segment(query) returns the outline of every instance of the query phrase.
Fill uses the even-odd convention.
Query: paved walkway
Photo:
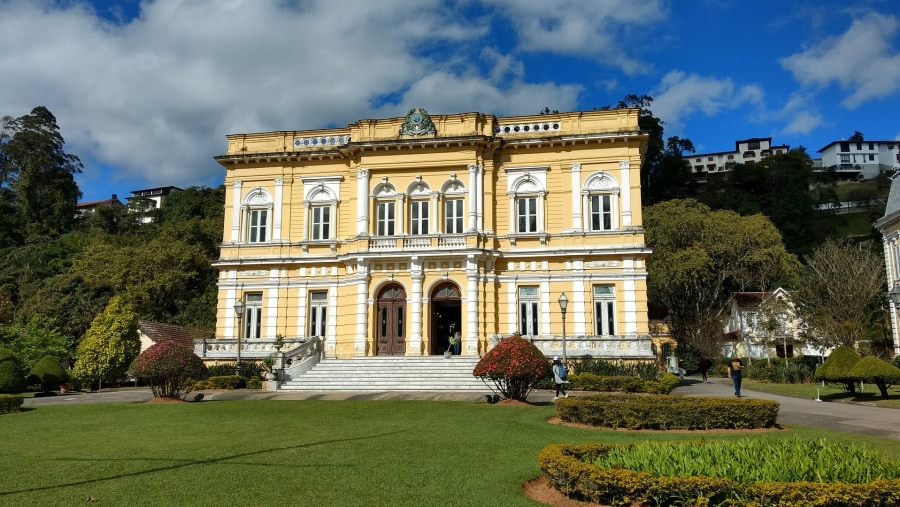
[[[874,407],[860,404],[833,402],[822,402],[743,389],[742,394],[749,399],[768,399],[780,402],[778,423],[787,426],[805,426],[895,439],[900,440],[900,409]],[[204,401],[217,400],[261,399],[294,400],[310,399],[323,400],[394,400],[399,399],[424,400],[482,401],[485,396],[471,393],[425,392],[280,392],[276,393],[253,391],[216,391],[204,393]],[[126,402],[145,402],[153,397],[148,389],[130,389],[108,390],[98,393],[80,393],[43,398],[30,398],[25,400],[24,406],[31,407],[45,405]],[[697,379],[685,378],[672,394],[688,396],[711,396],[732,397],[733,393],[731,380],[716,378],[705,384]],[[552,403],[552,391],[535,391],[529,397],[529,401],[536,403]]]

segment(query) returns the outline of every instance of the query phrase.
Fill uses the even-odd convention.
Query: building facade
[[[481,356],[502,337],[517,334],[532,338],[548,355],[559,352],[564,343],[569,356],[652,358],[647,316],[646,265],[650,252],[645,244],[642,222],[639,169],[648,136],[638,128],[638,110],[593,111],[503,118],[479,112],[431,116],[423,109],[412,109],[406,117],[357,121],[345,128],[229,135],[227,152],[215,159],[226,168],[226,199],[224,239],[219,260],[217,339],[206,350],[229,350],[222,344],[241,339],[245,357],[269,349],[277,335],[294,342],[316,337],[323,342],[325,357],[443,355],[454,335],[461,337],[456,353]],[[559,299],[564,293],[568,304],[563,312]],[[237,301],[243,302],[243,312],[233,310]]]
[[[684,157],[690,164],[692,168],[692,173],[697,180],[703,181],[711,174],[730,172],[736,164],[756,163],[766,157],[786,153],[790,150],[788,145],[772,146],[772,137],[766,138],[754,138],[735,141],[735,151],[693,154]]]
[[[821,166],[815,169],[825,172],[832,172],[845,179],[871,179],[882,173],[894,171],[900,171],[900,141],[850,141],[843,140],[830,143],[818,151],[821,155]]]
[[[900,179],[896,175],[892,181],[885,209],[885,215],[875,222],[874,226],[882,235],[883,246],[886,265],[886,279],[889,290],[889,301],[893,355],[900,355],[900,307]]]

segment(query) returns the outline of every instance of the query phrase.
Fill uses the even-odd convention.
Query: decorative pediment
[[[407,192],[410,196],[418,196],[429,195],[431,192],[430,186],[422,180],[421,174],[416,176],[416,181],[414,182],[408,187]]]
[[[586,190],[618,190],[618,185],[613,177],[606,173],[599,173],[591,176],[588,180],[586,186]]]
[[[260,187],[256,187],[247,194],[244,199],[244,204],[252,206],[257,205],[264,205],[268,204],[272,202],[271,198],[267,191]]]
[[[540,186],[537,181],[529,177],[525,177],[517,183],[515,190],[516,193],[538,193],[543,190]]]
[[[400,129],[400,135],[411,135],[416,136],[428,134],[436,134],[436,130],[430,116],[426,110],[421,108],[414,108],[409,111]]]

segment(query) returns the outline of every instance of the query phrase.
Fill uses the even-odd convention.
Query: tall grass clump
[[[658,476],[704,476],[731,479],[739,483],[768,482],[805,482],[828,483],[839,482],[861,484],[880,479],[900,479],[900,463],[882,457],[870,449],[821,439],[807,440],[794,437],[781,440],[746,438],[733,441],[707,441],[680,443],[643,443],[630,446],[614,447],[606,454],[597,458],[593,464],[605,468],[621,468],[652,473]]]
[[[651,381],[658,380],[661,373],[658,366],[655,361],[638,361],[634,362],[612,361],[596,358],[586,358],[575,363],[573,367],[573,373],[578,374],[585,373],[589,373],[600,376],[625,377],[639,377],[645,381]]]

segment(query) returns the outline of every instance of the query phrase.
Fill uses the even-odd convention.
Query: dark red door
[[[405,355],[406,297],[402,288],[394,285],[387,287],[380,293],[377,304],[376,327],[376,355]]]

